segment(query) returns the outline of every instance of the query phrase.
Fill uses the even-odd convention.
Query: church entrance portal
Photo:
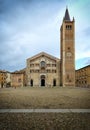
[[[41,79],[41,86],[45,86],[45,79]]]
[[[41,78],[41,86],[45,86],[45,75],[42,75]]]
[[[33,86],[33,82],[32,78],[30,82],[31,86]]]

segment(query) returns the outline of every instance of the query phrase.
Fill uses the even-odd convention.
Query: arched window
[[[41,75],[41,79],[45,79],[45,75]]]
[[[41,61],[41,65],[40,63],[41,67],[45,67],[46,64],[45,61]]]

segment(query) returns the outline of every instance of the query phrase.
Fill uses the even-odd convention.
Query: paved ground
[[[0,89],[0,130],[90,130],[90,89],[86,88],[38,88],[33,88],[28,87],[24,88],[16,88],[18,89],[12,88],[8,88]]]
[[[58,87],[54,88],[48,88],[42,87],[44,88],[37,88],[25,87],[23,88],[16,88],[18,89],[12,88],[8,88],[0,89],[0,109],[34,109],[32,108],[37,109],[90,109],[90,88],[62,88]]]
[[[90,109],[0,109],[0,113],[90,113]]]
[[[90,113],[7,113],[1,114],[0,112],[0,130],[90,130]]]

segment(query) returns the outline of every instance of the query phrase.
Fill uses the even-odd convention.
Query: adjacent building
[[[2,88],[6,86],[6,79],[7,75],[6,77],[6,71],[2,70],[0,70],[0,88]]]
[[[6,87],[11,87],[11,73],[7,71],[6,72]]]
[[[11,86],[14,87],[21,87],[25,86],[25,73],[23,72],[18,71],[11,73]]]
[[[77,70],[76,70],[75,74],[76,84],[77,87],[90,87],[90,65],[89,65],[87,66],[86,66]]]

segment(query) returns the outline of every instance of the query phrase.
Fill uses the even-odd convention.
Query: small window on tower
[[[70,51],[70,47],[68,47],[68,51]]]

